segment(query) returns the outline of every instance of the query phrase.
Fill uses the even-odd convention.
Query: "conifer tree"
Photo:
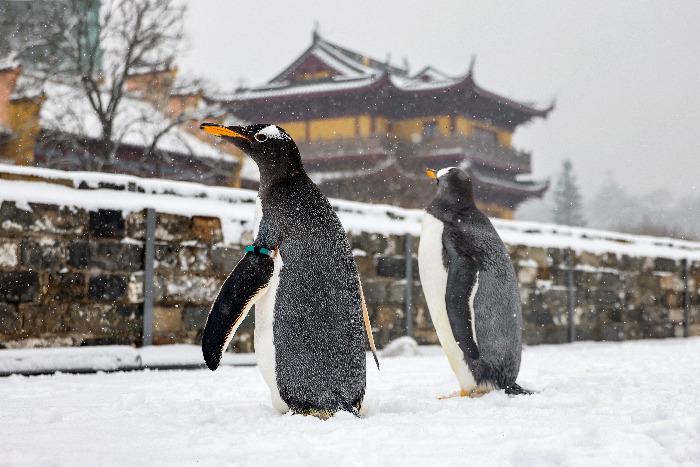
[[[575,226],[584,226],[586,223],[583,213],[582,197],[579,190],[573,171],[573,165],[571,161],[567,159],[563,163],[562,171],[554,189],[554,206],[552,214],[554,223]]]

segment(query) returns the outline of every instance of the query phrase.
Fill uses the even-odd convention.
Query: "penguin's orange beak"
[[[206,132],[215,136],[224,137],[222,136],[243,139],[249,141],[248,137],[234,130],[230,127],[226,127],[222,125],[213,123],[203,123],[200,125],[200,129]]]
[[[426,169],[425,173],[429,178],[437,180],[437,171],[433,169]]]

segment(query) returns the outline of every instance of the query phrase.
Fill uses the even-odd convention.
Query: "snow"
[[[700,464],[700,413],[697,409],[697,395],[690,389],[700,384],[700,338],[686,339],[526,347],[519,382],[525,387],[539,391],[533,396],[509,397],[498,391],[476,399],[460,398],[440,400],[436,397],[456,391],[457,383],[439,348],[421,348],[421,356],[384,358],[380,373],[369,366],[365,415],[361,420],[343,413],[327,421],[302,416],[280,415],[270,406],[268,390],[256,368],[226,367],[215,371],[151,371],[103,374],[24,377],[14,376],[0,381],[0,437],[3,441],[2,465],[233,465],[677,465]]]
[[[40,115],[41,128],[92,138],[101,138],[102,131],[99,121],[87,98],[81,90],[72,86],[49,81],[44,84],[43,89],[46,99],[41,108]],[[114,136],[123,144],[139,147],[149,146],[156,136],[173,123],[148,102],[130,97],[124,97],[114,121]],[[157,149],[174,153],[219,160],[235,160],[232,156],[201,140],[177,127],[173,127],[158,140]],[[108,100],[107,95],[102,98]]]
[[[100,371],[131,370],[150,368],[174,368],[204,366],[201,347],[197,345],[177,344],[134,348],[127,345],[72,347],[31,348],[0,349],[0,376],[12,374],[40,374],[57,372],[73,372],[80,373]],[[226,352],[223,356],[221,364],[229,366],[255,366],[255,354],[239,354]]]
[[[58,370],[85,371],[97,369],[103,370],[134,369],[141,367],[141,360],[135,349],[127,346],[101,346],[89,348],[79,347],[23,349],[0,350],[0,374],[17,373],[39,373]]]
[[[251,190],[207,186],[194,183],[85,172],[70,172],[14,166],[1,166],[0,172],[17,175],[41,177],[48,180],[69,181],[75,187],[83,185],[96,187],[107,184],[144,192],[92,189],[88,197],[84,191],[57,184],[34,182],[3,180],[0,184],[0,200],[16,201],[18,207],[29,210],[29,202],[78,207],[90,210],[103,209],[120,209],[125,215],[151,206],[160,212],[188,216],[216,217],[221,219],[225,243],[232,244],[239,242],[243,233],[252,232],[256,192]],[[545,248],[571,249],[577,253],[586,252],[597,254],[611,253],[639,257],[700,260],[700,243],[669,238],[634,235],[594,229],[535,222],[495,219],[491,221],[506,244]],[[379,204],[371,204],[333,199],[331,203],[348,233],[371,233],[383,235],[420,235],[420,227],[423,211]]]

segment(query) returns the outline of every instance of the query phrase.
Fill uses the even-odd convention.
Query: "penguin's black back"
[[[280,252],[283,262],[274,310],[273,338],[275,350],[277,383],[282,398],[296,413],[312,409],[356,411],[364,396],[365,386],[365,341],[358,274],[343,227],[327,199],[304,173],[275,183],[260,190],[264,222],[273,222],[280,235]]]
[[[506,388],[514,384],[519,371],[522,347],[521,338],[522,320],[520,298],[517,279],[510,257],[504,244],[488,218],[474,206],[467,206],[459,210],[444,209],[439,203],[434,203],[426,210],[432,215],[443,222],[443,245],[449,237],[450,244],[454,246],[460,256],[471,258],[478,270],[478,288],[474,302],[476,331],[480,356],[478,360],[467,359],[467,363],[478,384],[490,384],[500,388]],[[446,269],[449,267],[449,257],[443,246],[443,263]]]

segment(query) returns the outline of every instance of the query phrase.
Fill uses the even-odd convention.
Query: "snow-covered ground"
[[[346,413],[327,421],[302,416],[278,415],[271,407],[266,386],[255,367],[226,367],[216,371],[148,371],[86,375],[14,376],[0,380],[0,465],[398,465],[700,465],[700,406],[697,389],[700,385],[700,338],[530,347],[524,350],[520,384],[540,392],[532,396],[508,397],[499,391],[478,399],[458,398],[438,401],[437,396],[456,390],[455,380],[438,348],[421,348],[419,356],[382,358],[380,373],[368,363],[368,389],[365,418],[359,420]]]

